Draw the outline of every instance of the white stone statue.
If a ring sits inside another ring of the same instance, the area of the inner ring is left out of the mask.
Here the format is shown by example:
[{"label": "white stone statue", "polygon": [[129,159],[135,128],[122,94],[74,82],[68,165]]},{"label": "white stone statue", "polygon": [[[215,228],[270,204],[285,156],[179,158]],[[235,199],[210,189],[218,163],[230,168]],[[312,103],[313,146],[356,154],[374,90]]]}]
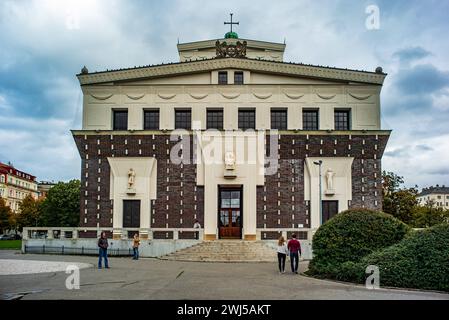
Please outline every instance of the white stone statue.
[{"label": "white stone statue", "polygon": [[132,188],[135,182],[135,175],[136,175],[134,170],[131,168],[130,170],[129,168],[128,175],[128,187],[129,189]]},{"label": "white stone statue", "polygon": [[327,190],[333,190],[334,188],[333,183],[333,179],[335,175],[335,174],[330,167],[326,172],[326,178],[327,186]]},{"label": "white stone statue", "polygon": [[234,170],[235,168],[235,159],[234,152],[230,151],[227,151],[225,154],[225,169],[228,170]]}]

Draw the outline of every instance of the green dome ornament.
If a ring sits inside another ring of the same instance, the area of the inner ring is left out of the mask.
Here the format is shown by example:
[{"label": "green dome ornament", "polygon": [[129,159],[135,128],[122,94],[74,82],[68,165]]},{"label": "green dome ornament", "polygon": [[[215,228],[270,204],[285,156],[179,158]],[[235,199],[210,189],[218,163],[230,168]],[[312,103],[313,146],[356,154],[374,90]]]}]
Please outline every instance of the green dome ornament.
[{"label": "green dome ornament", "polygon": [[235,32],[227,32],[224,37],[226,39],[238,39],[238,34]]}]

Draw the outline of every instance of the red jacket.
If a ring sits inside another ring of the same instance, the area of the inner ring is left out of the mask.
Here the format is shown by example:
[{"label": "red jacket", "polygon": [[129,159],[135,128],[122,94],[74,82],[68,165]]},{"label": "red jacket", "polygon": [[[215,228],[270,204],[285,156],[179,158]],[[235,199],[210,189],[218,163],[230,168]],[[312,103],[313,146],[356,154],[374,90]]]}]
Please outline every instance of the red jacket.
[{"label": "red jacket", "polygon": [[297,253],[301,254],[301,246],[299,241],[295,239],[291,239],[288,243],[287,247],[288,247],[290,253]]}]

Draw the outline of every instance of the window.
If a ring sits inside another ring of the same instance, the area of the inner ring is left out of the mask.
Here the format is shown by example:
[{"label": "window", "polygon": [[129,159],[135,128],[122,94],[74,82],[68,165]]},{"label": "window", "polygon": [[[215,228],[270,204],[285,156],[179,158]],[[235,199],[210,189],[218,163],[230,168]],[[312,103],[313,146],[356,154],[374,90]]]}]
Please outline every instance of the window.
[{"label": "window", "polygon": [[303,130],[319,130],[319,111],[317,110],[303,110]]},{"label": "window", "polygon": [[218,75],[218,84],[227,84],[228,82],[228,73],[226,72],[219,72]]},{"label": "window", "polygon": [[0,178],[0,182],[3,183],[5,182],[5,178],[4,175],[1,175]]},{"label": "window", "polygon": [[223,130],[223,110],[207,110],[207,129],[214,129]]},{"label": "window", "polygon": [[334,112],[335,130],[350,130],[350,111],[348,110],[335,110]]},{"label": "window", "polygon": [[145,110],[144,113],[144,130],[159,130],[159,110]]},{"label": "window", "polygon": [[287,130],[287,110],[276,109],[272,109],[271,112],[271,129],[283,130]]},{"label": "window", "polygon": [[190,130],[191,128],[191,110],[188,110],[185,109],[181,110],[175,110],[175,129],[183,129]]},{"label": "window", "polygon": [[255,129],[255,110],[239,110],[238,117],[238,123],[239,129],[244,130],[251,129]]},{"label": "window", "polygon": [[243,85],[244,83],[244,76],[243,72],[234,72],[234,84],[237,85]]},{"label": "window", "polygon": [[114,111],[113,112],[113,130],[127,130],[128,126],[128,111],[126,110],[116,110]]}]

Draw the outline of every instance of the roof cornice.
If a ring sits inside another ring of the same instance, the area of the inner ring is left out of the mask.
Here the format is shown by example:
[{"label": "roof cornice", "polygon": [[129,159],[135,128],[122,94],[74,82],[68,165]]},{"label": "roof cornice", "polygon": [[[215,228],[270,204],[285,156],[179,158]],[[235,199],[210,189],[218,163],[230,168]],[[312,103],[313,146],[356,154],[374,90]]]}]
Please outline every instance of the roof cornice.
[{"label": "roof cornice", "polygon": [[105,83],[163,77],[203,72],[207,71],[231,68],[292,76],[331,80],[354,82],[382,85],[386,76],[386,73],[380,73],[343,69],[309,65],[242,58],[215,58],[209,59],[176,63],[143,67],[111,71],[99,72],[87,74],[78,74],[77,76],[81,85],[100,84]]},{"label": "roof cornice", "polygon": [[272,42],[260,41],[247,39],[243,39],[237,38],[239,39],[220,39],[199,41],[186,43],[181,43],[177,45],[179,52],[186,51],[194,50],[215,48],[217,40],[221,42],[226,42],[229,44],[234,44],[239,41],[247,41],[247,48],[252,48],[261,49],[284,52],[286,45],[281,43],[276,43]]}]

